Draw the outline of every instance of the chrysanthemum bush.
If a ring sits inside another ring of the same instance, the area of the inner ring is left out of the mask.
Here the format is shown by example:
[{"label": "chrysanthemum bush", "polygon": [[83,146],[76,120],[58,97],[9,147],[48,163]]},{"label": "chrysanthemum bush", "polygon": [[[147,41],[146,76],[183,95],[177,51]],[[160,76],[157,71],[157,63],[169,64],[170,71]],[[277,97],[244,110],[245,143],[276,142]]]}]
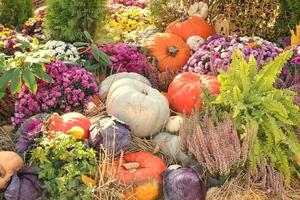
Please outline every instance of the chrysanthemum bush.
[{"label": "chrysanthemum bush", "polygon": [[145,8],[147,6],[148,2],[148,0],[113,0],[113,3],[116,4],[122,4],[126,6],[134,6],[142,8]]},{"label": "chrysanthemum bush", "polygon": [[126,42],[131,41],[136,39],[138,32],[146,30],[150,26],[154,26],[150,16],[150,12],[147,8],[143,9],[138,7],[127,7],[119,4],[115,4],[110,6],[109,10],[110,8],[111,14],[107,18],[107,22],[104,28],[108,33],[114,42]]},{"label": "chrysanthemum bush", "polygon": [[283,50],[274,44],[259,37],[249,37],[227,36],[211,36],[207,41],[200,45],[199,49],[194,53],[187,63],[183,70],[196,72],[204,74],[212,74],[217,75],[219,69],[227,70],[230,64],[231,56],[233,51],[240,49],[248,59],[251,54],[255,57],[259,66],[261,66],[267,63],[274,58]]},{"label": "chrysanthemum bush", "polygon": [[[149,64],[147,59],[146,56],[139,52],[137,48],[132,47],[126,44],[107,44],[109,45],[99,46],[99,49],[108,55],[112,64],[109,67],[106,71],[106,74],[109,75],[110,73],[129,72],[133,72],[138,73],[143,75],[146,67]],[[94,57],[91,51],[87,52],[87,56],[91,63],[95,62]]]},{"label": "chrysanthemum bush", "polygon": [[92,96],[98,94],[98,86],[91,73],[82,68],[80,68],[73,66],[68,66],[60,61],[56,61],[46,66],[48,74],[53,78],[55,82],[53,84],[40,81],[38,81],[38,89],[36,94],[31,93],[25,85],[19,94],[17,102],[15,104],[15,113],[12,122],[15,126],[19,126],[26,119],[38,113],[43,112],[57,112],[61,113],[84,109],[87,105],[92,99]]}]

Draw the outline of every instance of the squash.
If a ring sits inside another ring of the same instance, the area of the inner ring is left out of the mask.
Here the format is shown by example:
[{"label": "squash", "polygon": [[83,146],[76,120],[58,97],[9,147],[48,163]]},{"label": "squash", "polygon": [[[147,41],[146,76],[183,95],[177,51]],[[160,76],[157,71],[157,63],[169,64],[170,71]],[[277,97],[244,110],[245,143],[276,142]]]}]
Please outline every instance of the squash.
[{"label": "squash", "polygon": [[69,112],[71,113],[62,114],[64,115],[60,116],[56,113],[53,114],[49,119],[47,123],[47,127],[49,131],[61,131],[67,134],[73,135],[75,138],[80,139],[88,139],[89,137],[89,129],[91,125],[91,123],[89,119],[83,115],[79,113],[73,112]]},{"label": "squash", "polygon": [[175,116],[171,116],[168,121],[166,125],[166,130],[171,133],[174,133],[179,131],[181,126],[182,125],[184,120],[183,117],[177,115]]},{"label": "squash", "polygon": [[151,180],[147,180],[141,183],[139,183],[130,190],[125,192],[124,197],[123,195],[123,200],[157,200],[161,192],[161,186],[160,182],[156,179],[149,179]]},{"label": "squash", "polygon": [[123,78],[128,78],[138,80],[149,86],[151,86],[151,84],[148,79],[141,75],[140,74],[131,72],[132,73],[125,72],[120,73],[114,74],[108,77],[103,81],[101,83],[99,88],[100,99],[104,102],[107,96],[109,90],[111,86],[114,82]]},{"label": "squash", "polygon": [[203,2],[196,2],[190,6],[188,11],[188,15],[190,16],[194,16],[203,17],[201,18],[206,19],[208,15],[208,7],[207,3]]},{"label": "squash", "polygon": [[131,152],[126,154],[121,158],[116,160],[113,167],[114,173],[115,178],[120,182],[124,184],[137,184],[146,181],[150,179],[157,179],[161,184],[162,178],[161,174],[166,168],[164,161],[158,157],[148,152]]},{"label": "squash", "polygon": [[126,78],[123,78],[113,83],[109,91],[106,103],[106,107],[108,115],[113,116],[117,118],[127,124],[131,129],[133,134],[139,137],[147,137],[158,133],[168,120],[170,113],[168,101],[166,97],[162,95],[159,91],[151,87],[140,81]]},{"label": "squash", "polygon": [[220,94],[220,83],[217,78],[213,76],[203,75],[191,72],[185,72],[175,77],[175,78],[169,86],[168,91],[166,95],[172,108],[177,112],[183,113],[189,115],[195,110],[201,110],[203,105],[202,100],[202,95],[204,95],[204,89],[207,88],[210,94]]},{"label": "squash", "polygon": [[173,34],[167,33],[158,33],[154,35],[148,38],[149,39],[145,42],[144,47],[148,49],[150,54],[151,55],[155,57],[158,62],[158,68],[160,72],[166,72],[167,70],[172,71],[177,71],[181,70],[186,63],[190,56],[190,51],[188,47],[182,39]]},{"label": "squash", "polygon": [[192,36],[188,38],[186,44],[187,42],[188,47],[193,51],[194,51],[194,52],[198,50],[199,46],[205,41],[202,37],[198,36]]},{"label": "squash", "polygon": [[174,34],[181,38],[186,42],[187,40],[190,36],[194,36],[196,35],[206,39],[210,36],[214,35],[216,33],[215,32],[212,26],[210,26],[206,20],[200,17],[196,16],[192,16],[187,19],[185,18],[180,19],[173,22],[168,25],[165,32]]},{"label": "squash", "polygon": [[190,159],[187,154],[185,154],[182,150],[181,152],[179,141],[179,136],[163,132],[164,133],[160,133],[154,137],[153,142],[157,145],[158,145],[160,149],[164,154],[172,156],[172,158],[178,162],[185,164],[189,163]]},{"label": "squash", "polygon": [[23,161],[21,157],[16,153],[11,151],[0,151],[0,189],[4,189],[7,185],[7,184],[14,173],[15,172],[19,170],[23,167]]}]

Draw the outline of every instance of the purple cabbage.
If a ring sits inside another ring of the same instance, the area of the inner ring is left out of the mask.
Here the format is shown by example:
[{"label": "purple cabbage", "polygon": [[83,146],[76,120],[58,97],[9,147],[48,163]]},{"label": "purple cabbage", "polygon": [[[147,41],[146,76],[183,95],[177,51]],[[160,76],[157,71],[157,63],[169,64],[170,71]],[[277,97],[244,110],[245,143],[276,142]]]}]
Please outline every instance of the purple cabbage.
[{"label": "purple cabbage", "polygon": [[22,153],[28,149],[33,143],[34,145],[34,140],[38,135],[41,132],[43,123],[47,119],[49,115],[44,113],[42,113],[33,116],[26,120],[24,122],[21,126],[17,131],[18,139],[18,141],[16,145],[17,150]]},{"label": "purple cabbage", "polygon": [[43,191],[42,188],[42,183],[38,178],[38,169],[35,167],[24,167],[24,168],[17,172],[13,174],[12,178],[8,186],[5,191],[4,196],[6,200],[36,200],[41,199]]},{"label": "purple cabbage", "polygon": [[117,119],[112,117],[113,118],[107,118],[101,119],[90,128],[90,132],[89,141],[90,145],[96,150],[100,151],[100,147],[102,144],[104,148],[108,149],[109,153],[113,153],[118,156],[119,155],[120,155],[122,151],[124,152],[126,151],[131,140],[131,131],[127,125]]},{"label": "purple cabbage", "polygon": [[200,179],[199,179],[198,175],[193,169],[189,168],[178,168],[180,169],[170,170],[166,170],[163,175],[163,185],[164,199],[167,200],[205,200],[205,195],[206,191],[205,190],[204,185]]}]

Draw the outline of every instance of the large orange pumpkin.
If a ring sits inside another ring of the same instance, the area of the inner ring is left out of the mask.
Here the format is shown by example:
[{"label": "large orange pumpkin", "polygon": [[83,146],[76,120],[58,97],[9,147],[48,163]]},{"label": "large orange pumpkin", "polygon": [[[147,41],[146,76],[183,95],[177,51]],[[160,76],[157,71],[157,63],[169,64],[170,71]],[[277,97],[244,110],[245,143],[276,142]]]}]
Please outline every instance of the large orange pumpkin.
[{"label": "large orange pumpkin", "polygon": [[173,109],[178,112],[183,113],[188,115],[192,113],[195,109],[200,110],[202,109],[202,97],[204,89],[207,88],[211,94],[218,94],[220,91],[220,83],[217,78],[213,76],[201,75],[196,73],[190,72],[184,72],[184,73],[177,75],[169,86],[167,95],[166,95],[172,108]]},{"label": "large orange pumpkin", "polygon": [[194,36],[199,36],[205,39],[206,39],[210,36],[215,34],[215,32],[212,26],[210,26],[206,20],[200,17],[196,16],[192,16],[187,19],[180,19],[173,22],[168,25],[166,29],[166,32],[174,34],[178,36],[184,40],[186,42],[189,37]]},{"label": "large orange pumpkin", "polygon": [[70,134],[74,135],[76,138],[83,139],[88,139],[89,137],[89,129],[91,125],[91,123],[89,119],[83,115],[79,113],[74,112],[70,112],[60,116],[56,113],[55,113],[49,118],[48,123],[48,127],[49,131],[61,131]]},{"label": "large orange pumpkin", "polygon": [[119,159],[115,160],[114,171],[116,172],[115,174],[115,178],[122,183],[127,184],[132,184],[144,182],[147,180],[152,179],[156,179],[160,181],[161,183],[162,179],[161,173],[166,169],[166,166],[163,160],[156,156],[148,152],[132,152],[125,154],[122,159],[123,160]]},{"label": "large orange pumpkin", "polygon": [[150,54],[156,58],[158,62],[158,67],[160,72],[164,72],[168,70],[173,71],[178,71],[183,68],[190,56],[190,52],[189,48],[183,40],[177,36],[173,34],[167,33],[157,33],[149,38],[145,43],[145,47],[149,49],[150,50]]}]

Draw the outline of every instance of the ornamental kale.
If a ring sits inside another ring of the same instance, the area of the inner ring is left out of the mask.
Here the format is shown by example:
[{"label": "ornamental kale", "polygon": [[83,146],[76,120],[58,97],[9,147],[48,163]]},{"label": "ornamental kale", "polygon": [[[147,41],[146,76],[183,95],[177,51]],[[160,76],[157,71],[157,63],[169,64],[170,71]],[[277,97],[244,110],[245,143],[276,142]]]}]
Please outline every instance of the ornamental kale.
[{"label": "ornamental kale", "polygon": [[79,68],[72,65],[68,66],[59,60],[45,66],[47,67],[46,72],[54,79],[54,83],[48,83],[38,80],[38,88],[36,94],[32,94],[26,86],[23,86],[21,91],[15,104],[15,113],[12,119],[13,124],[17,126],[22,124],[24,120],[40,112],[55,112],[62,113],[77,110],[83,110],[92,99],[92,96],[98,94],[98,86],[91,73],[82,68]]},{"label": "ornamental kale", "polygon": [[275,89],[274,84],[276,78],[280,73],[285,64],[292,56],[292,51],[287,51],[282,53],[272,61],[265,65],[262,70],[258,72],[257,62],[253,56],[250,56],[248,64],[246,61],[242,52],[239,51],[232,54],[232,62],[227,73],[222,71],[218,78],[222,84],[220,94],[216,99],[215,104],[225,107],[232,112],[233,118],[239,130],[242,141],[247,134],[246,129],[249,128],[255,132],[251,135],[253,142],[249,157],[249,162],[252,173],[257,164],[261,163],[266,159],[274,168],[282,173],[285,179],[286,185],[289,185],[293,175],[299,176],[299,158],[300,146],[295,133],[295,128],[300,128],[300,116],[299,107],[293,103],[295,93],[286,89]]}]

